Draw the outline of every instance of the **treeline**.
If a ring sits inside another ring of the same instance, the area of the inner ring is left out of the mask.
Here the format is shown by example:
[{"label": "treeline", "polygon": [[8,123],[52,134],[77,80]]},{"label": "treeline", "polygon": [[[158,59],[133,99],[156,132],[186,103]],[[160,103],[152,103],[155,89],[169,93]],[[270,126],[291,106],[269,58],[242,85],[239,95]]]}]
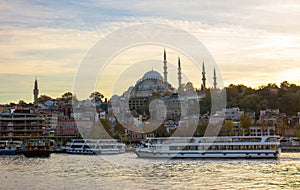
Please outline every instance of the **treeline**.
[{"label": "treeline", "polygon": [[[238,107],[242,110],[248,112],[255,112],[258,116],[260,110],[269,109],[275,109],[279,108],[280,112],[286,113],[289,117],[297,114],[297,112],[300,112],[300,86],[295,84],[291,84],[284,80],[279,86],[274,83],[271,83],[267,85],[263,85],[257,88],[248,87],[242,84],[234,85],[232,84],[225,88],[226,89],[227,103],[228,108],[234,107]],[[211,101],[210,88],[207,91],[206,97],[200,101],[200,110],[201,114],[210,113]],[[102,93],[95,91],[89,97],[90,100],[94,102],[103,102],[105,98]],[[69,92],[63,94],[55,100],[62,100],[66,102],[70,100],[77,100],[76,96]],[[43,103],[49,100],[55,99],[46,95],[41,95],[38,99],[39,103]],[[6,105],[19,105],[26,106],[31,104],[30,102],[29,104],[22,100],[17,103],[11,103]]]},{"label": "treeline", "polygon": [[[244,85],[243,84],[235,85],[232,84],[226,87],[227,105],[228,108],[234,107],[238,107],[242,110],[249,112],[256,112],[256,115],[259,115],[259,110],[270,109],[275,109],[279,108],[280,112],[285,113],[289,116],[297,115],[297,112],[300,112],[300,86],[295,84],[291,84],[284,80],[279,86],[273,83],[267,85],[263,85],[255,89]],[[210,92],[208,89],[207,96],[200,102],[201,112],[202,114],[210,111]]]},{"label": "treeline", "polygon": [[[62,101],[66,103],[72,100],[72,101],[76,102],[79,101],[76,96],[71,92],[66,92],[62,94],[61,97],[58,97],[54,98],[49,96],[45,94],[39,96],[38,98],[38,102],[42,104],[48,101],[49,100],[53,100]],[[104,102],[106,98],[105,98],[103,94],[97,91],[95,91],[90,94],[88,99],[92,101],[93,102],[97,103]],[[32,103],[28,103],[23,100],[19,100],[19,102],[17,103],[11,102],[8,104],[5,105],[8,106],[12,106],[19,105],[25,107],[32,105]]]}]

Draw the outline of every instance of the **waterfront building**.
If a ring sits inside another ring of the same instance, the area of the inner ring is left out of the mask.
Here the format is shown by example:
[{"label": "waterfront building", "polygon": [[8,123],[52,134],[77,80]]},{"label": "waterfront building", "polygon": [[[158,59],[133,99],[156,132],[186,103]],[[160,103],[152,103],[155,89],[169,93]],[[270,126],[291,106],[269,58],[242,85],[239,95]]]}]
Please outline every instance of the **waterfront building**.
[{"label": "waterfront building", "polygon": [[58,120],[57,125],[55,129],[55,136],[60,138],[64,137],[75,138],[80,136],[80,134],[77,127],[77,122],[81,122],[80,121],[76,121],[71,119],[69,120]]},{"label": "waterfront building", "polygon": [[3,139],[21,140],[23,139],[34,138],[43,137],[49,133],[49,124],[41,114],[35,113],[31,113],[29,109],[27,111],[23,110],[19,112],[16,109],[14,112],[10,113],[0,113],[0,137]]},{"label": "waterfront building", "polygon": [[226,121],[227,120],[238,121],[240,120],[240,116],[245,113],[243,112],[245,111],[241,111],[238,107],[234,107],[232,108],[228,108],[224,109],[221,111],[217,111],[216,114],[218,114],[222,116],[225,116]]},{"label": "waterfront building", "polygon": [[275,135],[275,126],[263,126],[265,127],[259,126],[253,126],[251,127],[250,128],[250,136],[264,136]]}]

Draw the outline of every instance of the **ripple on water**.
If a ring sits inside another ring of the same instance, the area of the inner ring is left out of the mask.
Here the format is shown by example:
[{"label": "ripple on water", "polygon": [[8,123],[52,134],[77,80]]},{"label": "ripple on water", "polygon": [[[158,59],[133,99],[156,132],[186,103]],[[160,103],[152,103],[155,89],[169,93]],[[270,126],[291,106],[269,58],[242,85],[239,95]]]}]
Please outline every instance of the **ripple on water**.
[{"label": "ripple on water", "polygon": [[50,158],[26,158],[23,156],[0,156],[0,167],[1,187],[5,187],[5,189],[106,189],[207,189],[300,189],[300,153],[284,153],[279,160],[204,160],[190,159],[174,160],[139,159],[132,153],[124,153],[126,154],[105,156],[99,155],[93,156],[58,154],[52,154]]}]

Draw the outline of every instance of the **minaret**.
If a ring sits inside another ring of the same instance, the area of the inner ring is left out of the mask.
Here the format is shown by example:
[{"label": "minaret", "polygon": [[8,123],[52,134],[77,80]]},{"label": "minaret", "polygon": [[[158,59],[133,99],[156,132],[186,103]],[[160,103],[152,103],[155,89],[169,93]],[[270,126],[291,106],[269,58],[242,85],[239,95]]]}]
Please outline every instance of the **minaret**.
[{"label": "minaret", "polygon": [[203,60],[202,71],[202,86],[204,91],[206,88],[206,80],[205,73],[206,75],[205,69],[204,62]]},{"label": "minaret", "polygon": [[180,88],[182,83],[181,81],[182,79],[181,74],[182,76],[181,69],[180,57],[178,57],[178,88]]},{"label": "minaret", "polygon": [[214,69],[214,73],[213,80],[214,82],[213,83],[214,89],[217,89],[217,85],[216,78],[217,80],[216,76],[215,67]]},{"label": "minaret", "polygon": [[164,68],[164,81],[167,82],[167,66],[166,53],[165,48],[164,51],[164,62],[163,60],[164,65],[163,70]]},{"label": "minaret", "polygon": [[38,102],[38,96],[39,92],[38,87],[37,77],[35,78],[34,87],[33,93],[34,97],[34,102],[32,103],[37,104]]}]

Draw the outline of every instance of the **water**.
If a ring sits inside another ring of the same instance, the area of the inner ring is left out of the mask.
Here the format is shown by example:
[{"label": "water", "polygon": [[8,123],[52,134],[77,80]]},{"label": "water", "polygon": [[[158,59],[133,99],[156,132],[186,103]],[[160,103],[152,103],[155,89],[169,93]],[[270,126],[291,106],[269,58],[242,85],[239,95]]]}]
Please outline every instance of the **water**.
[{"label": "water", "polygon": [[287,189],[300,189],[300,153],[282,153],[280,160],[245,160],[241,159],[233,160],[202,160],[198,159],[166,160],[140,159],[136,157],[134,153],[127,153],[119,155],[99,155],[93,156],[58,154],[52,154],[50,158],[26,158],[22,156],[0,156],[0,189],[123,189],[186,189]]}]

